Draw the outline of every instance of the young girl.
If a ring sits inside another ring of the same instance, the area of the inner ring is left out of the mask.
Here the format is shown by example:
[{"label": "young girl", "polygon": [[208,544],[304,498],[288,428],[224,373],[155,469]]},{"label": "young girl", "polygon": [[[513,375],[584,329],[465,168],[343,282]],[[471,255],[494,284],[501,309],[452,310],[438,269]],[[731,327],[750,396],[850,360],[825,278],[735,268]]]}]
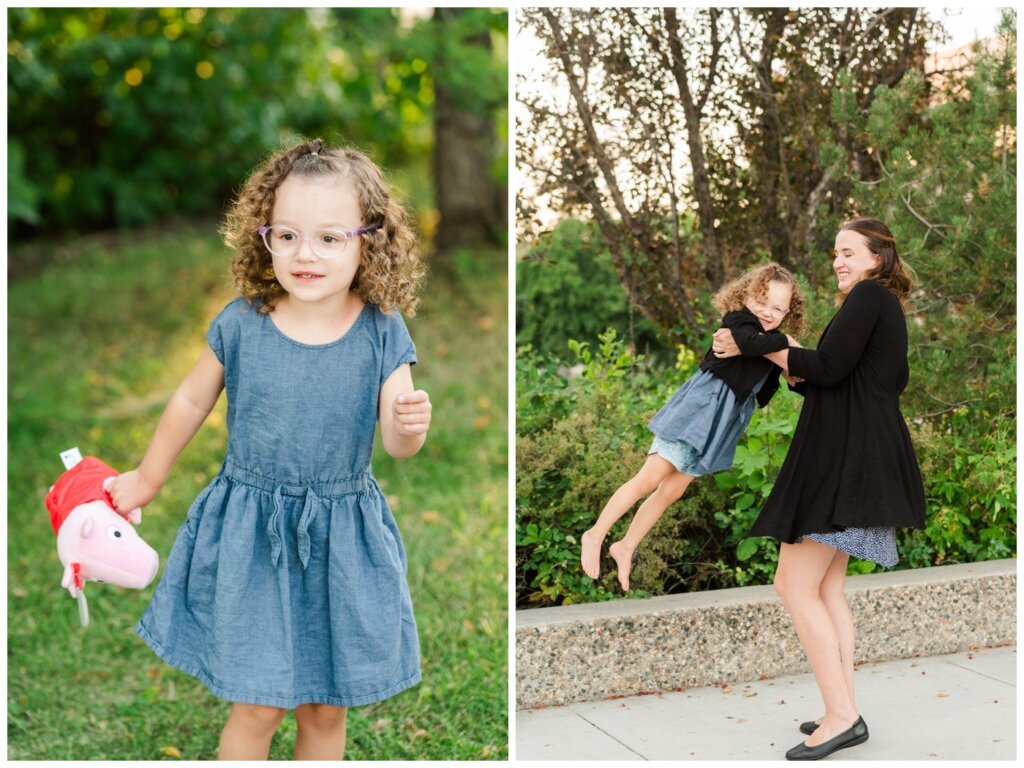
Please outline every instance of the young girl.
[{"label": "young girl", "polygon": [[271,739],[287,710],[294,708],[298,726],[293,759],[339,759],[344,755],[346,708],[390,697],[420,681],[418,637],[405,575],[406,559],[398,528],[369,464],[377,418],[385,451],[398,459],[414,455],[423,445],[432,413],[427,393],[414,390],[409,366],[416,362],[415,348],[396,306],[412,315],[422,270],[402,208],[391,199],[380,170],[355,150],[326,148],[318,139],[276,153],[254,172],[230,209],[224,229],[227,244],[237,252],[231,265],[240,294],[211,323],[200,359],[172,396],[141,465],[117,478],[110,491],[119,511],[146,505],[166,480],[172,464],[212,410],[222,389],[227,390],[229,443],[221,471],[193,503],[173,545],[162,580],[135,630],[160,658],[202,681],[215,696],[234,702],[219,744],[219,759],[267,759]]},{"label": "young girl", "polygon": [[780,368],[761,356],[797,343],[777,329],[785,322],[788,331],[799,336],[803,327],[803,298],[791,274],[774,262],[750,270],[736,280],[722,287],[711,302],[723,315],[721,326],[732,330],[743,356],[718,360],[709,348],[697,373],[683,384],[647,426],[656,435],[643,468],[613,494],[593,527],[582,535],[581,565],[585,573],[595,580],[599,576],[601,543],[612,525],[643,496],[649,496],[638,510],[624,538],[609,547],[609,553],[617,564],[619,584],[628,591],[632,557],[636,547],[668,506],[682,496],[693,478],[731,468],[737,443],[751,418],[757,401],[762,407],[769,402],[778,386]]}]

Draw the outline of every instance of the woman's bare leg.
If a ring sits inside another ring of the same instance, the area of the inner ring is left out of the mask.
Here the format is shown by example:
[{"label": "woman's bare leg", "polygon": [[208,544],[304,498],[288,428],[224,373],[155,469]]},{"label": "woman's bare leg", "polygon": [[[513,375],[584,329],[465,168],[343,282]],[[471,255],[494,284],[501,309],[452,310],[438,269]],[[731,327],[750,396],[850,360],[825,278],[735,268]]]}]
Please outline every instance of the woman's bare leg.
[{"label": "woman's bare leg", "polygon": [[582,535],[581,565],[585,573],[592,578],[597,578],[600,572],[600,551],[602,543],[608,531],[636,502],[656,489],[664,478],[675,472],[673,464],[656,454],[650,454],[637,474],[621,486],[612,496],[606,504],[594,526]]},{"label": "woman's bare leg", "polygon": [[639,508],[622,540],[614,543],[609,547],[609,552],[616,562],[618,569],[618,579],[624,591],[628,591],[632,557],[638,545],[670,505],[681,497],[694,477],[673,470],[658,486]]},{"label": "woman's bare leg", "polygon": [[819,592],[832,620],[837,632],[844,675],[851,698],[855,704],[854,669],[855,628],[845,593],[846,574],[849,555],[838,550],[827,571],[820,588]]},{"label": "woman's bare leg", "polygon": [[293,754],[293,760],[343,760],[346,741],[347,708],[323,704],[305,704],[296,707],[295,712],[298,729]]},{"label": "woman's bare leg", "polygon": [[235,702],[232,706],[231,712],[220,737],[218,752],[218,760],[267,760],[272,739],[286,713],[286,709],[258,705],[246,704]]},{"label": "woman's bare leg", "polygon": [[843,664],[839,633],[822,598],[820,590],[826,575],[836,556],[837,549],[806,538],[801,544],[781,544],[777,571],[775,577],[775,587],[790,614],[799,639],[806,654],[825,704],[825,714],[819,726],[804,742],[809,746],[816,746],[849,729],[857,719],[858,714],[851,690],[848,686]]}]

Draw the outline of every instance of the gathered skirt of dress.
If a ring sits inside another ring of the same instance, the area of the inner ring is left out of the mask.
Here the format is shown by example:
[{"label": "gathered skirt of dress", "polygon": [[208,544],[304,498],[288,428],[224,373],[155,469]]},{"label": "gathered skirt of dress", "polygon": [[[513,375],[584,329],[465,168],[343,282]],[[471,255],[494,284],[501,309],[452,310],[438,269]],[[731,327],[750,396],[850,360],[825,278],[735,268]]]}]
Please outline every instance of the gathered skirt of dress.
[{"label": "gathered skirt of dress", "polygon": [[885,567],[895,566],[899,561],[894,527],[870,527],[862,528],[850,527],[840,531],[807,534],[797,540],[796,544],[805,539],[811,539],[827,545],[859,559],[871,561]]},{"label": "gathered skirt of dress", "polygon": [[694,475],[704,475],[730,469],[733,465],[736,447],[756,408],[756,396],[767,377],[761,380],[745,400],[739,401],[726,383],[711,372],[700,370],[683,384],[648,423],[649,430],[663,440],[686,443],[694,449],[699,460],[691,465]]},{"label": "gathered skirt of dress", "polygon": [[228,463],[194,502],[172,548],[163,577],[135,630],[160,658],[204,682],[214,695],[227,700],[291,709],[306,702],[355,707],[388,698],[420,681],[418,638],[405,574],[406,559],[397,526],[377,483],[370,473],[308,486],[284,486]]}]

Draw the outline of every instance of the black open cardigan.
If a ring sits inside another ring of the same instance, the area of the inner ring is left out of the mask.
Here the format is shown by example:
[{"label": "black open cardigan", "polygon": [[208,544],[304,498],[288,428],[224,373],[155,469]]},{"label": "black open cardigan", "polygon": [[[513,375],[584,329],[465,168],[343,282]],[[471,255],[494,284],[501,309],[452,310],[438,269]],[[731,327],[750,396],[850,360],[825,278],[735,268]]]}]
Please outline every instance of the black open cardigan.
[{"label": "black open cardigan", "polygon": [[772,490],[750,532],[749,536],[770,536],[789,543],[806,534],[838,531],[848,527],[924,527],[925,499],[920,470],[898,401],[909,380],[908,341],[905,316],[897,296],[876,280],[864,280],[856,284],[820,338],[817,350],[789,348],[789,372],[806,380],[797,390],[806,396],[793,440]]}]

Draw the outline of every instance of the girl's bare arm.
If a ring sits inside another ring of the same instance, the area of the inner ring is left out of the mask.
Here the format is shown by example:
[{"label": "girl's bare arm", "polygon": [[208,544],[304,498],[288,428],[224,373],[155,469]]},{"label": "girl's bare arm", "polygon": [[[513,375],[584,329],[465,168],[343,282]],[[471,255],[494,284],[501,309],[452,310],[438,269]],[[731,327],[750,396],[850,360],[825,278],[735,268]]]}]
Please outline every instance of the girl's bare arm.
[{"label": "girl's bare arm", "polygon": [[414,390],[410,367],[407,362],[400,366],[390,375],[381,388],[379,400],[379,415],[383,448],[388,454],[398,459],[407,458],[418,452],[424,443],[430,424],[432,406],[427,393],[421,390]]},{"label": "girl's bare arm", "polygon": [[162,415],[144,458],[138,467],[115,478],[109,489],[118,511],[127,511],[149,503],[166,480],[174,461],[196,433],[213,408],[224,386],[224,368],[211,349],[206,346],[193,368],[175,391]]}]

